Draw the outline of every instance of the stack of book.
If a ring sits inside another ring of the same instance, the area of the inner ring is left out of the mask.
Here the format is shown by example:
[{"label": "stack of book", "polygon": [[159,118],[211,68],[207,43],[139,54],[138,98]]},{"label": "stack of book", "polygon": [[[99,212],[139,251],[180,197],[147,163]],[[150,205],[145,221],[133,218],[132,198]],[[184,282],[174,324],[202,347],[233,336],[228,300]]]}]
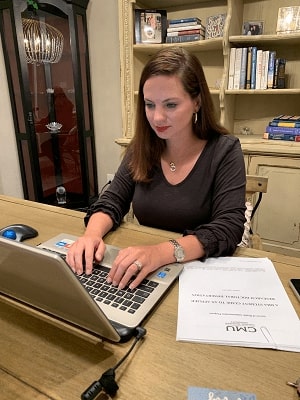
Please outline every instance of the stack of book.
[{"label": "stack of book", "polygon": [[191,17],[189,18],[177,19],[173,19],[169,20],[169,24],[167,30],[166,43],[175,43],[195,41],[201,40],[205,39],[205,28],[202,24],[200,19],[196,17]]},{"label": "stack of book", "polygon": [[255,45],[251,47],[237,48],[231,48],[230,51],[229,67],[228,86],[228,90],[247,89],[281,89],[285,87],[285,70],[286,60],[282,58],[276,58],[276,51],[258,49]]},{"label": "stack of book", "polygon": [[267,127],[263,137],[266,139],[277,140],[282,140],[300,142],[300,115],[279,115],[272,119],[269,123]]}]

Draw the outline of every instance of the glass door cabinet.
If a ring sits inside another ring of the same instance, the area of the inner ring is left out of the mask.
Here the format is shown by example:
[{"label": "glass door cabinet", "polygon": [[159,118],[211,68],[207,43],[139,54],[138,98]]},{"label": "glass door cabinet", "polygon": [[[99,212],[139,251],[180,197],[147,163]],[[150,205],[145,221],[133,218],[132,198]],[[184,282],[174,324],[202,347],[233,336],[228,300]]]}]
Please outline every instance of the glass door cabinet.
[{"label": "glass door cabinet", "polygon": [[24,197],[34,201],[73,208],[85,208],[98,193],[97,185],[96,166],[90,83],[88,47],[86,23],[86,10],[89,0],[46,0],[38,2],[33,0],[0,0],[0,23],[2,43],[10,92],[23,185]]}]

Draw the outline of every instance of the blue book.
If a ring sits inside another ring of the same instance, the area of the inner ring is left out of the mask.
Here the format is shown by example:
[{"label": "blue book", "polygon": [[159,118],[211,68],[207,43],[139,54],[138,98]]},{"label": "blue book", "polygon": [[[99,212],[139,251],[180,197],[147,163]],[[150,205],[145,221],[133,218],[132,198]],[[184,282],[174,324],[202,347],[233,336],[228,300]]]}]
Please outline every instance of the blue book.
[{"label": "blue book", "polygon": [[264,135],[265,140],[266,139],[273,140],[280,140],[289,141],[300,142],[300,135],[294,135],[286,133],[270,133],[266,132]]},{"label": "blue book", "polygon": [[257,47],[255,46],[252,47],[251,58],[251,76],[250,89],[255,89],[256,83],[256,71],[257,53]]},{"label": "blue book", "polygon": [[277,126],[272,126],[268,125],[266,128],[266,132],[268,133],[277,134],[285,134],[292,135],[297,136],[295,135],[300,135],[300,129],[299,127],[295,127]]},{"label": "blue book", "polygon": [[192,24],[196,24],[194,23],[200,24],[202,20],[196,17],[188,17],[190,18],[174,19],[169,20],[169,25],[186,24],[184,23]]}]

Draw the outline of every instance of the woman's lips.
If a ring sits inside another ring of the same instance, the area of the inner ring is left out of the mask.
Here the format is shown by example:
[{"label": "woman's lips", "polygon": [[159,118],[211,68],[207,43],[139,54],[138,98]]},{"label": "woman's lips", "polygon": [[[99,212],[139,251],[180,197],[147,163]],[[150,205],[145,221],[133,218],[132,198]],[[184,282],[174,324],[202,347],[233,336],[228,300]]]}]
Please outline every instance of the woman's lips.
[{"label": "woman's lips", "polygon": [[166,131],[169,127],[170,126],[156,126],[157,133],[158,132],[160,132],[161,133]]}]

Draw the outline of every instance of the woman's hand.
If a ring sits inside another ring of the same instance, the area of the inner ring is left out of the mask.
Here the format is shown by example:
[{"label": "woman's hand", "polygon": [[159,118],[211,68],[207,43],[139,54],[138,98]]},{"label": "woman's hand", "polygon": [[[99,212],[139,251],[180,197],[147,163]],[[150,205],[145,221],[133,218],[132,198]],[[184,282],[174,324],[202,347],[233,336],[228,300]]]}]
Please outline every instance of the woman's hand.
[{"label": "woman's hand", "polygon": [[119,253],[114,262],[108,276],[107,282],[112,284],[120,289],[124,288],[130,281],[130,289],[137,287],[147,275],[159,268],[164,263],[161,256],[160,245],[154,245],[152,246],[142,246],[130,247],[120,250]]},{"label": "woman's hand", "polygon": [[72,244],[67,253],[66,260],[69,265],[74,273],[81,274],[84,272],[88,274],[92,273],[93,263],[94,261],[101,262],[103,258],[105,250],[105,244],[102,239],[95,235],[91,235],[85,234]]}]

